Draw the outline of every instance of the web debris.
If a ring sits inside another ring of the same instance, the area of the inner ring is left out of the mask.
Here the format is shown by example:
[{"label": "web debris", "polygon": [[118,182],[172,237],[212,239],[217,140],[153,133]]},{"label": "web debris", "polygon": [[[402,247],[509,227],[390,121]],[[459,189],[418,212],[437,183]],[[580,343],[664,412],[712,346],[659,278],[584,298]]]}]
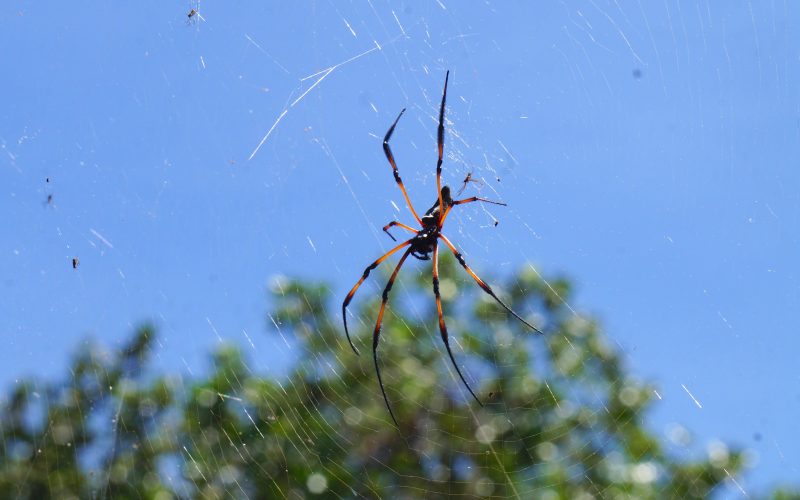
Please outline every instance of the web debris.
[{"label": "web debris", "polygon": [[698,408],[702,409],[702,405],[701,404],[694,396],[684,384],[681,384],[681,386],[684,390],[690,397],[696,405]]},{"label": "web debris", "polygon": [[[346,60],[300,79],[301,84],[307,80],[318,77],[316,81],[304,92],[286,107],[282,111],[264,136],[248,158],[248,161],[252,160],[269,137],[291,108],[292,108],[304,98],[328,76],[335,70],[343,66],[359,59],[375,51],[382,50],[382,46],[374,40],[375,46],[356,55]],[[393,43],[401,37],[396,37],[388,43]]]}]

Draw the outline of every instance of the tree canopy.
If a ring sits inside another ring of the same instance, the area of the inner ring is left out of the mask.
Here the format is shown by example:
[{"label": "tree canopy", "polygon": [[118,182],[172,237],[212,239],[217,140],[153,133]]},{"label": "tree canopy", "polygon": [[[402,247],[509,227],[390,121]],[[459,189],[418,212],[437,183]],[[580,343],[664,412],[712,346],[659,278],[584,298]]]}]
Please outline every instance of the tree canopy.
[{"label": "tree canopy", "polygon": [[[225,344],[212,353],[210,372],[201,376],[155,373],[150,363],[157,335],[153,325],[140,326],[123,348],[111,353],[89,343],[78,350],[65,381],[24,380],[9,391],[0,407],[0,495],[4,498],[210,498],[399,497],[644,498],[706,498],[739,475],[745,466],[743,451],[728,446],[723,452],[689,458],[647,425],[647,412],[654,399],[654,387],[628,373],[618,352],[607,340],[595,320],[569,310],[570,282],[562,277],[544,281],[528,266],[494,287],[511,306],[541,327],[543,336],[529,331],[470,282],[457,280],[452,259],[443,259],[441,288],[455,356],[484,406],[478,406],[468,395],[453,370],[440,339],[428,272],[400,281],[386,315],[379,351],[384,383],[401,428],[394,427],[378,388],[369,348],[380,295],[365,287],[355,301],[351,332],[363,355],[355,356],[344,338],[337,302],[324,284],[285,279],[275,283],[264,329],[296,357],[282,376],[255,373],[249,366],[253,352]],[[790,498],[791,492],[774,491],[770,496]]]}]

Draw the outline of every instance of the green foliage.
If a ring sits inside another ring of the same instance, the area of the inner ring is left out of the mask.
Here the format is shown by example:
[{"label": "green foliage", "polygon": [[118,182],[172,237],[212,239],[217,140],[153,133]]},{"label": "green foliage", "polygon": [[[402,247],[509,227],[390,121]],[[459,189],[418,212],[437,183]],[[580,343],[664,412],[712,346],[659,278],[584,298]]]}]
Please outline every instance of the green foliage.
[{"label": "green foliage", "polygon": [[[276,336],[276,351],[267,356],[296,356],[289,374],[273,379],[253,372],[239,349],[226,345],[213,354],[211,374],[193,380],[152,375],[146,365],[154,343],[153,327],[142,326],[119,352],[109,355],[92,346],[80,350],[66,382],[44,384],[28,381],[15,386],[0,407],[0,498],[174,498],[362,497],[395,496],[414,498],[439,496],[549,498],[705,498],[744,469],[743,452],[734,449],[689,461],[676,458],[671,447],[647,428],[645,419],[654,388],[629,374],[593,319],[577,317],[566,305],[571,284],[561,277],[546,283],[529,266],[495,289],[516,309],[540,325],[545,335],[532,333],[492,301],[477,293],[472,282],[458,281],[452,259],[442,259],[441,285],[454,353],[485,406],[475,405],[457,379],[439,338],[429,272],[397,284],[386,316],[379,351],[384,382],[401,427],[394,428],[379,392],[371,357],[371,336],[380,294],[364,286],[355,302],[362,306],[352,319],[354,338],[363,355],[355,357],[343,337],[337,303],[323,285],[284,280],[275,285],[267,327]],[[792,498],[792,490],[780,490],[774,497]]]}]

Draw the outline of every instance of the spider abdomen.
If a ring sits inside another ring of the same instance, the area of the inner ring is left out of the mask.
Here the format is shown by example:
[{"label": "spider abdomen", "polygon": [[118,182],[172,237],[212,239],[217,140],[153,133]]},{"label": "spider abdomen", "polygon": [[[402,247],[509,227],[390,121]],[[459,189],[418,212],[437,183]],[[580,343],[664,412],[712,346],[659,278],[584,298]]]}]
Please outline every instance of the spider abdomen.
[{"label": "spider abdomen", "polygon": [[421,260],[429,260],[430,258],[429,254],[433,252],[439,233],[438,227],[434,226],[426,226],[418,232],[411,242],[411,254],[415,257]]}]

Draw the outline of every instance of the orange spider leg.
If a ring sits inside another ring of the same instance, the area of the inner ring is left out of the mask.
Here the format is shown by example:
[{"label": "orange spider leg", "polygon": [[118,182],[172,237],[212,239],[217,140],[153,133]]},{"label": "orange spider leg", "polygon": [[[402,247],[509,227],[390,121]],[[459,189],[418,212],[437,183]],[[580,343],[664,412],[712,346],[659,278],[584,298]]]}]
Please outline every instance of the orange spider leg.
[{"label": "orange spider leg", "polygon": [[389,145],[389,141],[400,118],[405,111],[405,107],[400,113],[385,135],[383,143],[383,148],[386,156],[393,169],[394,178],[402,192],[405,199],[410,210],[420,225],[422,225],[422,222],[420,218],[417,214],[410,200],[400,175],[394,158]]},{"label": "orange spider leg", "polygon": [[394,270],[383,292],[382,301],[373,334],[373,355],[375,367],[383,397],[388,410],[396,426],[400,427],[391,408],[387,395],[386,395],[378,363],[377,353],[383,317],[388,300],[390,291],[402,265],[412,250],[408,249],[403,255]]},{"label": "orange spider leg", "polygon": [[[438,156],[436,172],[436,181],[438,196],[439,207],[443,207],[443,205],[441,178],[443,157],[444,139],[444,118],[446,98],[447,87],[449,76],[449,71],[448,69],[446,76],[441,104],[440,108],[438,129],[437,136]],[[444,219],[444,210],[439,210],[439,226],[441,229]]]},{"label": "orange spider leg", "polygon": [[388,231],[391,227],[396,226],[401,227],[413,233],[417,233],[418,231],[405,224],[395,221],[393,221],[388,224],[381,229],[388,234],[395,242],[396,240],[392,234]]},{"label": "orange spider leg", "polygon": [[452,204],[453,206],[463,204],[479,201],[503,206],[507,206],[507,203],[500,202],[479,197],[473,197],[460,200],[454,200]]},{"label": "orange spider leg", "polygon": [[455,200],[449,205],[445,211],[444,216],[442,220],[442,224],[443,224],[450,211],[453,206],[465,204],[478,201],[483,202],[494,204],[496,205],[507,206],[507,204],[505,203],[487,199],[479,197],[473,197],[460,200]]},{"label": "orange spider leg", "polygon": [[449,338],[447,328],[444,319],[441,299],[439,287],[438,258],[439,247],[438,242],[434,244],[433,257],[433,288],[435,296],[438,315],[440,333],[449,356],[456,371],[467,389],[476,401],[483,407],[482,403],[477,397],[465,379],[459,368],[453,355],[449,343]]},{"label": "orange spider leg", "polygon": [[347,295],[342,306],[342,314],[347,338],[354,352],[358,355],[359,353],[352,342],[351,338],[348,331],[346,309],[357,290],[369,275],[372,270],[374,269],[394,253],[400,249],[410,244],[412,240],[410,239],[392,249],[379,258],[368,266],[359,280]]},{"label": "orange spider leg", "polygon": [[529,323],[502,301],[493,291],[489,285],[484,282],[481,278],[476,275],[466,263],[462,255],[457,249],[441,232],[438,236],[448,246],[455,256],[459,263],[487,294],[491,296],[504,308],[511,314],[527,326],[538,333],[542,333],[539,329]]}]

